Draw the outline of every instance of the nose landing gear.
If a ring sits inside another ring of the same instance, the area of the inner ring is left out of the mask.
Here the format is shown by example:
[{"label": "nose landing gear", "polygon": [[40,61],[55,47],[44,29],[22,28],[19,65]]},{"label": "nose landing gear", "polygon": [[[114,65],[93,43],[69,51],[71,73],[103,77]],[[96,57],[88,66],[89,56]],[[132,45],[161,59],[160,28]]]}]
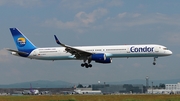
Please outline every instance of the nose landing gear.
[{"label": "nose landing gear", "polygon": [[156,57],[154,57],[154,60],[153,65],[156,65]]}]

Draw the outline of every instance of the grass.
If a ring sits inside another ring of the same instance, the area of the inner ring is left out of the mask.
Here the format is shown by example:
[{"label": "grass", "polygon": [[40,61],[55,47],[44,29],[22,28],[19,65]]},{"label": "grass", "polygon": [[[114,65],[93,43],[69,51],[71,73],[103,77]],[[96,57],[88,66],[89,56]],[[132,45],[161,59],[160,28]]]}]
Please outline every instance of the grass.
[{"label": "grass", "polygon": [[0,101],[180,101],[180,95],[46,95],[44,96],[0,96]]}]

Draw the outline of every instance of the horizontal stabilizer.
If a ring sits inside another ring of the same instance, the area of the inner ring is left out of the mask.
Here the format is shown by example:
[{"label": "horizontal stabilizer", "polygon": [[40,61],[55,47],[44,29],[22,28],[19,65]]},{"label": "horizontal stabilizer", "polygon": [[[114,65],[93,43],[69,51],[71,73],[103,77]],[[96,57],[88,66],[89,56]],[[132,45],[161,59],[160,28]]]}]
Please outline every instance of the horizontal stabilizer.
[{"label": "horizontal stabilizer", "polygon": [[15,52],[19,54],[28,55],[29,53],[19,51],[11,49],[7,49],[8,51]]}]

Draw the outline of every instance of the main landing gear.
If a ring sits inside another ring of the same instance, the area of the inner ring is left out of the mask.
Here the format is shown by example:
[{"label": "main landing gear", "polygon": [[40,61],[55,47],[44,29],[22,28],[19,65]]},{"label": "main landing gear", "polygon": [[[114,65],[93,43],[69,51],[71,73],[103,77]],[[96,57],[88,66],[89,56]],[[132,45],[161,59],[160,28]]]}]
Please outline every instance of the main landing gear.
[{"label": "main landing gear", "polygon": [[90,61],[89,59],[87,64],[85,59],[84,61],[85,62],[80,65],[83,67],[89,68],[90,67],[91,69],[92,65],[93,64],[89,64],[91,63],[91,59]]},{"label": "main landing gear", "polygon": [[156,57],[154,57],[154,60],[153,65],[156,65]]},{"label": "main landing gear", "polygon": [[91,69],[92,65],[93,64],[83,63],[80,65],[83,67],[89,68],[90,67]]}]

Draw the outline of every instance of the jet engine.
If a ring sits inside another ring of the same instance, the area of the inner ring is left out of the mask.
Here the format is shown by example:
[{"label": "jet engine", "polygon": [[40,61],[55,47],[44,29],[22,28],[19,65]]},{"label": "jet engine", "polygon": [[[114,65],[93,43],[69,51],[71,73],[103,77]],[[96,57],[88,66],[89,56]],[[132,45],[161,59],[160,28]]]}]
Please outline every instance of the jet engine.
[{"label": "jet engine", "polygon": [[97,60],[94,62],[101,63],[112,63],[112,58],[107,58],[104,60]]},{"label": "jet engine", "polygon": [[103,53],[99,53],[97,54],[92,54],[90,58],[91,60],[98,61],[102,61],[106,60],[106,55]]}]

